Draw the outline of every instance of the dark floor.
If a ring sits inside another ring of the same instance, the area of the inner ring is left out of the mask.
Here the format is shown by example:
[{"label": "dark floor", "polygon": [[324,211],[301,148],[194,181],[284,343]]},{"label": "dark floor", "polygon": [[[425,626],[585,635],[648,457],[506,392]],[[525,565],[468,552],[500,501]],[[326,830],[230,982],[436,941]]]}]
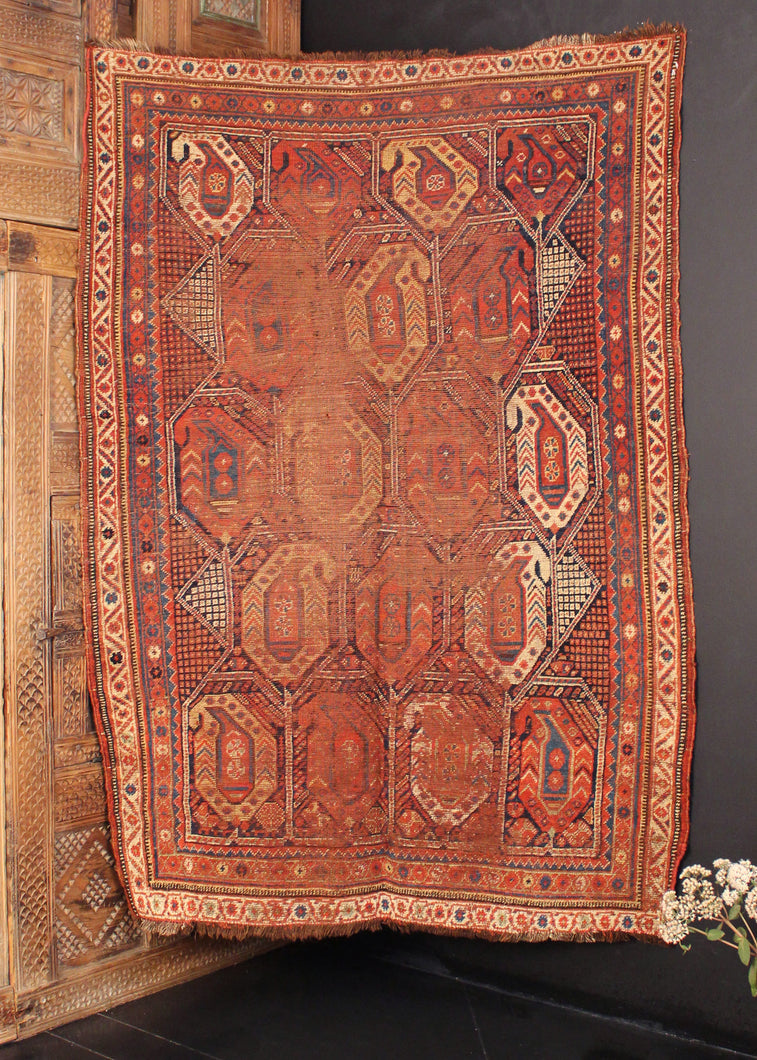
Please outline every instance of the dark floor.
[{"label": "dark floor", "polygon": [[516,1058],[548,1058],[594,1060],[696,1060],[707,1057],[756,1056],[693,1039],[660,1026],[598,1015],[580,1007],[517,991],[496,989],[452,975],[447,966],[395,935],[382,935],[290,945],[238,966],[0,1049],[0,1060],[42,1059],[78,1060],[93,1056],[124,1060],[175,1060],[194,1057],[281,1060],[370,1060],[446,1060]]}]

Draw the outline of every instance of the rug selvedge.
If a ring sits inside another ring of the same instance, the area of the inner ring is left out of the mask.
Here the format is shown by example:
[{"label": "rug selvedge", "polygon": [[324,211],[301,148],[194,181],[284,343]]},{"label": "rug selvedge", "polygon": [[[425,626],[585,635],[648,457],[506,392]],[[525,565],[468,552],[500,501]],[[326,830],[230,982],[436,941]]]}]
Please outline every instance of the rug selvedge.
[{"label": "rug selvedge", "polygon": [[693,714],[693,635],[677,306],[677,176],[683,35],[668,32],[626,40],[548,44],[513,54],[368,62],[190,59],[100,49],[91,52],[80,359],[90,677],[109,774],[114,837],[127,895],[137,915],[153,925],[291,934],[342,932],[382,923],[510,938],[655,936],[661,899],[685,846]]}]

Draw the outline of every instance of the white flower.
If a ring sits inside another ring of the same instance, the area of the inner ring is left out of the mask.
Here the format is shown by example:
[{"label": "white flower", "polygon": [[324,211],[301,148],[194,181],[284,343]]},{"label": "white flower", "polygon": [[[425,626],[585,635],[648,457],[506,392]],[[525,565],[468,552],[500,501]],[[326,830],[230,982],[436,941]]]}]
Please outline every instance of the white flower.
[{"label": "white flower", "polygon": [[687,936],[688,932],[686,925],[682,922],[678,921],[661,922],[660,932],[661,938],[668,943],[679,943]]},{"label": "white flower", "polygon": [[680,915],[684,917],[688,921],[694,919],[696,912],[696,907],[697,903],[692,895],[688,893],[684,893],[679,896]]},{"label": "white flower", "polygon": [[[722,910],[722,900],[715,891],[711,881],[705,877],[711,874],[706,870],[701,870],[702,876],[686,875],[687,869],[682,874],[683,901],[690,901],[692,905],[692,919],[712,919],[718,917]],[[698,865],[691,869],[702,869]]]},{"label": "white flower", "polygon": [[738,891],[725,887],[722,893],[722,898],[724,905],[731,908],[740,896]]},{"label": "white flower", "polygon": [[660,933],[663,940],[669,943],[678,943],[688,934],[688,918],[680,900],[674,891],[668,891],[663,895],[661,913]]},{"label": "white flower", "polygon": [[716,871],[715,879],[717,884],[723,888],[726,884],[728,871],[731,866],[731,862],[726,859],[718,859],[714,861],[713,866]]},{"label": "white flower", "polygon": [[663,894],[661,912],[663,920],[665,920],[677,917],[679,909],[679,901],[675,891],[667,891]]},{"label": "white flower", "polygon": [[747,895],[744,904],[744,909],[748,915],[757,920],[757,885],[754,885]]},{"label": "white flower", "polygon": [[740,894],[744,894],[749,888],[751,884],[757,877],[757,868],[750,862],[746,860],[742,860],[737,863],[731,865],[727,873],[727,882],[729,887]]},{"label": "white flower", "polygon": [[680,874],[680,878],[683,880],[689,878],[705,878],[711,876],[711,871],[698,864],[694,864],[685,868]]}]

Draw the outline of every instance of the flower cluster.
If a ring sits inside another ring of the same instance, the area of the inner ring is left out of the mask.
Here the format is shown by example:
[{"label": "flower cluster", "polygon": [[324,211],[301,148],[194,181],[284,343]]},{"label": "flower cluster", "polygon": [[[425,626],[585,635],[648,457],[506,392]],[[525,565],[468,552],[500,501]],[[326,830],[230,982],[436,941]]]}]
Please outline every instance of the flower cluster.
[{"label": "flower cluster", "polygon": [[718,859],[712,864],[716,872],[715,881],[722,889],[722,896],[724,904],[730,908],[740,899],[744,898],[745,903],[750,902],[753,910],[757,899],[757,867],[748,861],[743,860],[736,863],[732,863],[726,859]]},{"label": "flower cluster", "polygon": [[[691,947],[683,941],[691,933],[701,934],[712,941],[719,941],[737,950],[740,960],[748,969],[748,979],[753,997],[757,995],[757,937],[747,918],[757,921],[757,866],[746,860],[732,862],[726,859],[717,859],[713,865],[714,872],[699,865],[692,865],[683,870],[680,876],[680,892],[668,891],[663,896],[661,911],[660,934],[666,942],[679,944],[685,951]],[[714,921],[713,926],[705,929],[694,926],[699,921]]]}]

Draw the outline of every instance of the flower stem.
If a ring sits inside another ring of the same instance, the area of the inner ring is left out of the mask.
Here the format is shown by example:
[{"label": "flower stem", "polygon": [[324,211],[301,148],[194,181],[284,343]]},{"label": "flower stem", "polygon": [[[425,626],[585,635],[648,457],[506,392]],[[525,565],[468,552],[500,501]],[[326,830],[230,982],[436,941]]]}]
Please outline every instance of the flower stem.
[{"label": "flower stem", "polygon": [[[702,929],[694,927],[690,924],[689,929],[690,931],[695,932],[707,937],[707,932]],[[738,946],[734,943],[730,942],[725,939],[720,939],[719,942],[734,949],[738,949]]]},{"label": "flower stem", "polygon": [[752,947],[753,951],[757,951],[757,938],[751,928],[748,921],[741,912],[740,917],[752,941]]}]

